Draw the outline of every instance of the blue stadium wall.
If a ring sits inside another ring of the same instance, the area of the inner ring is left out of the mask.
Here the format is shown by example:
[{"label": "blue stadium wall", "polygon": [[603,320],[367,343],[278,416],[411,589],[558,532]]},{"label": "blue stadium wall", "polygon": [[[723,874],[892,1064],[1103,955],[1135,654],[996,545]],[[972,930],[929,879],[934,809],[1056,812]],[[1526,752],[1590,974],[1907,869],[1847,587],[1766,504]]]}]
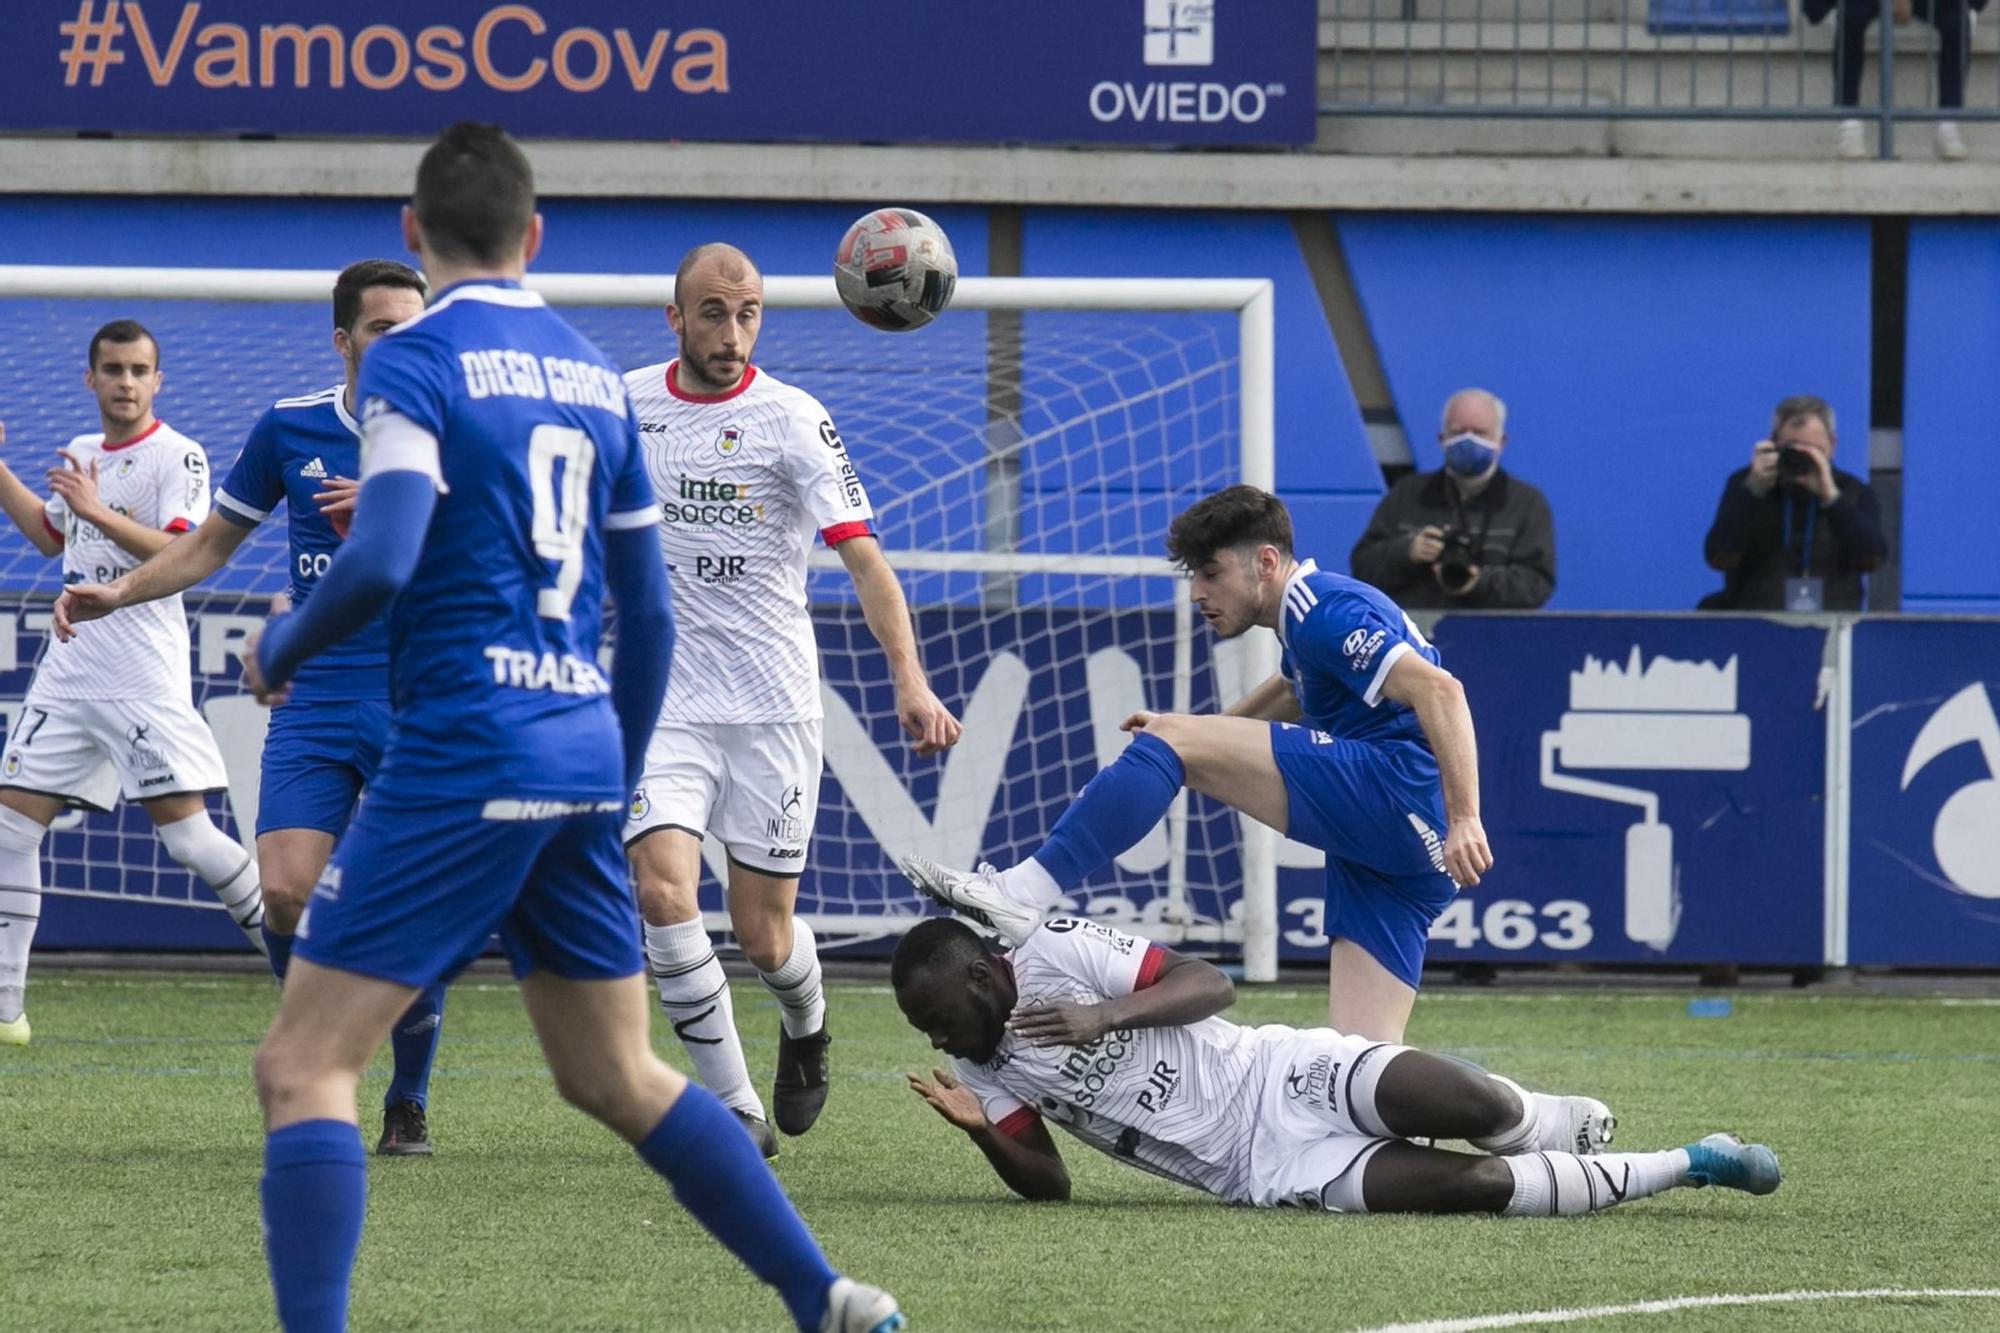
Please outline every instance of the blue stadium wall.
[{"label": "blue stadium wall", "polygon": [[[1861,219],[1546,218],[1497,215],[1340,214],[1333,218],[1399,415],[1424,468],[1437,465],[1434,419],[1447,392],[1468,383],[1493,388],[1511,405],[1509,467],[1549,493],[1559,546],[1558,609],[1686,609],[1717,582],[1700,560],[1700,543],[1725,475],[1745,460],[1777,398],[1802,391],[1825,395],[1840,414],[1840,465],[1865,474],[1870,393],[1869,224]],[[1278,291],[1277,481],[1298,515],[1301,547],[1338,568],[1383,489],[1357,404],[1287,216],[1271,213],[1050,209],[1023,211],[1023,271],[1031,275],[1268,275]],[[1991,365],[2000,348],[2000,222],[1913,222],[1910,241],[1903,560],[1909,609],[2000,609],[2000,567],[1984,516],[2000,486]],[[9,262],[336,267],[357,257],[401,250],[391,201],[146,199],[140,228],[130,200],[15,197],[0,201],[0,251]],[[861,205],[549,199],[544,270],[660,271],[698,241],[727,236],[747,246],[769,272],[822,272],[834,239]],[[943,205],[929,209],[953,235],[964,273],[985,272],[988,234],[983,209]],[[233,448],[216,441],[216,463],[226,465]]]}]

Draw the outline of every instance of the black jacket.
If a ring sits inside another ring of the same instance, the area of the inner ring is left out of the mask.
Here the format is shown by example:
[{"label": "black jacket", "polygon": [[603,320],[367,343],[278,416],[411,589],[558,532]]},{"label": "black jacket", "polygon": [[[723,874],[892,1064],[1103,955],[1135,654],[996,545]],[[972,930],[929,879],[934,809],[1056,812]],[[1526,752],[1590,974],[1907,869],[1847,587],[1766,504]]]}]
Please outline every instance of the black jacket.
[{"label": "black jacket", "polygon": [[[1823,507],[1815,495],[1781,483],[1759,498],[1746,486],[1747,466],[1729,476],[1705,542],[1705,561],[1725,574],[1725,589],[1702,602],[1705,609],[1783,610],[1785,580],[1805,573],[1823,579],[1823,604],[1826,610],[1857,611],[1865,605],[1865,574],[1879,567],[1888,555],[1877,498],[1865,480],[1836,469],[1833,474],[1839,496],[1833,505]],[[1810,527],[1811,549],[1802,570],[1800,556]]]},{"label": "black jacket", "polygon": [[[1555,584],[1555,549],[1551,511],[1543,494],[1531,484],[1512,477],[1502,468],[1474,498],[1463,502],[1443,471],[1411,475],[1400,480],[1381,501],[1349,557],[1353,576],[1380,588],[1405,609],[1533,609],[1548,601]],[[1413,535],[1428,525],[1466,531],[1476,542],[1473,562],[1481,568],[1479,582],[1465,597],[1446,594],[1428,566],[1411,563],[1408,552]]]}]

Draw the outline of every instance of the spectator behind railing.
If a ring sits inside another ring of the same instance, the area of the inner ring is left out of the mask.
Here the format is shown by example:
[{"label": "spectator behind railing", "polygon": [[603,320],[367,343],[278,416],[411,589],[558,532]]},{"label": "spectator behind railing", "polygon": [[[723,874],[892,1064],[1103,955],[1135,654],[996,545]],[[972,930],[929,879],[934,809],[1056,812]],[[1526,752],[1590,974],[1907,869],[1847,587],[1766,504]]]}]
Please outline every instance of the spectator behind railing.
[{"label": "spectator behind railing", "polygon": [[1725,588],[1700,602],[1701,610],[1861,610],[1865,600],[1865,574],[1881,566],[1887,554],[1878,500],[1866,481],[1832,467],[1835,416],[1823,398],[1802,395],[1783,399],[1775,408],[1769,437],[1755,443],[1751,464],[1729,476],[1704,545],[1707,564],[1725,574]]},{"label": "spectator behind railing", "polygon": [[1541,491],[1501,470],[1500,457],[1506,443],[1504,402],[1485,390],[1468,387],[1452,395],[1445,404],[1439,435],[1446,463],[1442,471],[1403,477],[1380,503],[1349,558],[1353,575],[1384,590],[1404,609],[1533,609],[1548,601],[1555,583],[1553,517]]},{"label": "spectator behind railing", "polygon": [[[1939,33],[1937,87],[1941,109],[1954,109],[1964,106],[1964,87],[1969,59],[1971,10],[1983,10],[1988,0],[1963,0],[1892,0],[1892,19],[1898,25],[1909,22],[1914,15],[1928,20]],[[1815,25],[1838,10],[1834,50],[1834,73],[1838,106],[1858,107],[1865,60],[1865,31],[1880,18],[1881,0],[1803,0],[1802,13]],[[1836,151],[1841,158],[1860,159],[1867,155],[1863,120],[1851,118],[1839,122]],[[1964,160],[1968,151],[1956,122],[1947,120],[1937,123],[1935,134],[1937,156],[1949,160]],[[1893,53],[1893,34],[1885,27],[1881,42],[1883,53]]]}]

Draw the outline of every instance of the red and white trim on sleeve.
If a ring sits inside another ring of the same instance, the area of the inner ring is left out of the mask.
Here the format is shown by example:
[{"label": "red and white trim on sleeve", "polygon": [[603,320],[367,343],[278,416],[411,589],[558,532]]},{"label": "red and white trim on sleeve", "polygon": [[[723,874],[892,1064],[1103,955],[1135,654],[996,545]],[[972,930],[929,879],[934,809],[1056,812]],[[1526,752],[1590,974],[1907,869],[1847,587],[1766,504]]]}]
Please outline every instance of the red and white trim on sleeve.
[{"label": "red and white trim on sleeve", "polygon": [[1040,1114],[1032,1107],[1023,1105],[1006,1116],[994,1127],[1001,1133],[1011,1138],[1018,1138],[1040,1120]]},{"label": "red and white trim on sleeve", "polygon": [[1141,960],[1134,984],[1134,991],[1146,989],[1156,981],[1165,961],[1165,951],[1159,944],[1149,944],[1145,954]]},{"label": "red and white trim on sleeve", "polygon": [[663,378],[665,387],[672,396],[682,401],[705,404],[721,403],[733,399],[746,391],[756,377],[757,371],[755,365],[747,365],[741,378],[733,388],[720,394],[698,394],[684,391],[678,386],[676,373],[678,358],[667,365]]},{"label": "red and white trim on sleeve", "polygon": [[192,526],[189,520],[184,517],[177,517],[165,526],[164,531],[176,535],[185,533],[191,530]]},{"label": "red and white trim on sleeve", "polygon": [[41,515],[42,525],[47,533],[59,543],[66,542],[65,534],[50,523],[44,511]]},{"label": "red and white trim on sleeve", "polygon": [[821,530],[822,540],[827,547],[832,548],[843,542],[859,537],[872,536],[872,531],[868,522],[863,519],[835,524]]},{"label": "red and white trim on sleeve", "polygon": [[104,443],[102,447],[105,452],[114,452],[134,446],[145,441],[161,428],[163,421],[156,419],[152,425],[130,439],[117,444]]}]

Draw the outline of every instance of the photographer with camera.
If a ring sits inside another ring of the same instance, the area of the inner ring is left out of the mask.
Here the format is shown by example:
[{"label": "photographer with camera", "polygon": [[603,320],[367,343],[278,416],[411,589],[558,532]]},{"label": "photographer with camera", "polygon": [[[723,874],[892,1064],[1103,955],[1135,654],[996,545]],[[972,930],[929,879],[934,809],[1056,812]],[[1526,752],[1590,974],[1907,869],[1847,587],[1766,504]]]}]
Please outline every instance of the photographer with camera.
[{"label": "photographer with camera", "polygon": [[1452,395],[1444,406],[1439,433],[1445,464],[1441,471],[1405,476],[1384,497],[1349,557],[1353,575],[1384,590],[1404,609],[1533,609],[1545,603],[1553,591],[1555,574],[1553,523],[1548,505],[1540,490],[1500,469],[1500,457],[1506,443],[1504,402],[1485,390],[1468,387]]},{"label": "photographer with camera", "polygon": [[1824,399],[1803,395],[1784,399],[1775,408],[1769,437],[1756,442],[1750,464],[1729,476],[1704,545],[1707,564],[1725,574],[1725,588],[1702,601],[1701,609],[1818,611],[1863,609],[1866,574],[1882,565],[1887,553],[1878,500],[1865,480],[1832,467],[1835,415]]}]

